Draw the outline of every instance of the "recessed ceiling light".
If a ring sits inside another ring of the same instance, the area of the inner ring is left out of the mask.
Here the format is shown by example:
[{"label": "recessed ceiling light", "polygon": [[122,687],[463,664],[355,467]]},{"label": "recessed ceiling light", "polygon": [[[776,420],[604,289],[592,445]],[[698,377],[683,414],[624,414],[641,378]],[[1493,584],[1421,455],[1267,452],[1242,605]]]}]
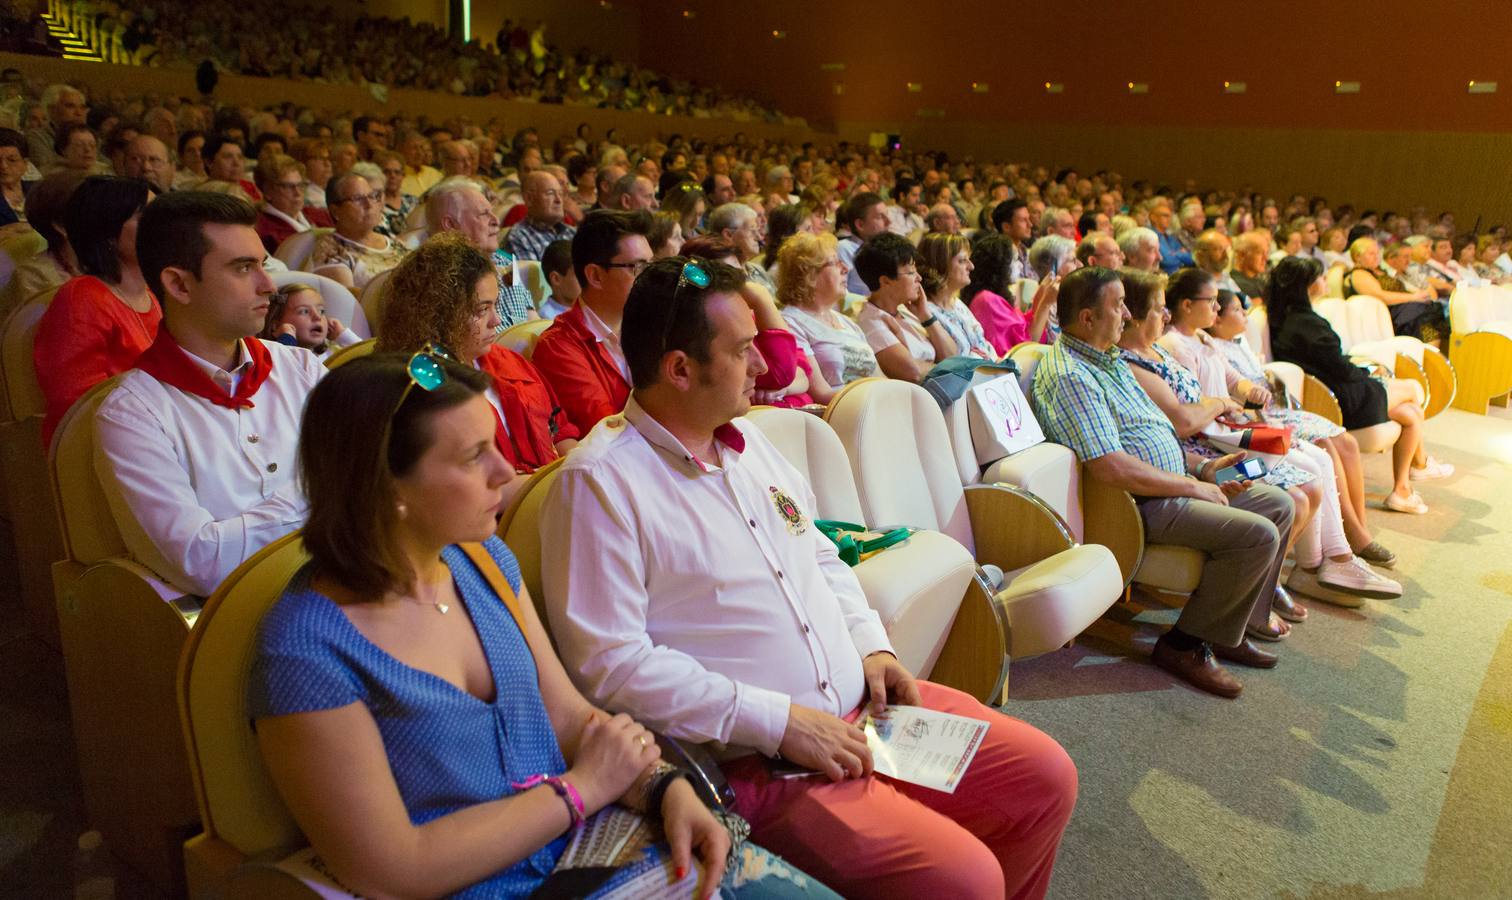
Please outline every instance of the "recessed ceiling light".
[{"label": "recessed ceiling light", "polygon": [[1472,94],[1491,94],[1497,92],[1498,83],[1493,81],[1475,81],[1471,80],[1468,85],[1468,92]]},{"label": "recessed ceiling light", "polygon": [[916,82],[908,82],[906,85],[907,90],[912,93],[920,93],[923,89],[923,84]]},{"label": "recessed ceiling light", "polygon": [[1335,81],[1335,87],[1336,93],[1343,94],[1356,94],[1360,93],[1361,87],[1361,83],[1357,81]]},{"label": "recessed ceiling light", "polygon": [[1225,93],[1234,94],[1243,94],[1247,92],[1247,83],[1240,81],[1224,81],[1223,86]]},{"label": "recessed ceiling light", "polygon": [[780,40],[785,39],[787,35],[786,31],[780,30],[772,30],[772,38]]},{"label": "recessed ceiling light", "polygon": [[1140,82],[1128,82],[1127,85],[1129,93],[1134,94],[1145,94],[1149,93],[1149,84]]},{"label": "recessed ceiling light", "polygon": [[1059,94],[1063,93],[1065,89],[1065,85],[1063,83],[1047,82],[1044,85],[1046,92],[1052,94]]}]

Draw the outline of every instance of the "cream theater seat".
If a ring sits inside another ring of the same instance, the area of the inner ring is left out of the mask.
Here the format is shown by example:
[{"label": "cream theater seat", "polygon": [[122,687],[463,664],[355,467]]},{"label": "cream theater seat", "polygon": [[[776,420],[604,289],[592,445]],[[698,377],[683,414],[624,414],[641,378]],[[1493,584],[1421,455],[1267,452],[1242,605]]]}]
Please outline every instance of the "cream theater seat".
[{"label": "cream theater seat", "polygon": [[1450,359],[1459,378],[1459,391],[1453,403],[1457,408],[1484,415],[1492,402],[1505,406],[1512,387],[1512,288],[1501,286],[1457,287],[1448,302],[1451,333]]},{"label": "cream theater seat", "polygon": [[294,234],[283,240],[275,251],[274,256],[286,264],[291,271],[303,270],[308,263],[311,256],[317,239],[322,235],[335,232],[333,228],[312,228],[307,231]]},{"label": "cream theater seat", "polygon": [[552,324],[552,320],[546,319],[524,321],[502,331],[495,340],[496,343],[516,352],[528,359],[532,356],[534,348],[542,335]]},{"label": "cream theater seat", "polygon": [[[963,602],[950,644],[972,642],[973,649],[946,646],[945,653],[971,662],[992,657],[992,648],[1007,658],[1025,658],[1063,647],[1117,601],[1124,587],[1115,560],[1107,547],[1077,543],[1053,510],[1035,496],[1005,484],[962,484],[939,405],[923,388],[905,381],[875,378],[850,383],[832,400],[825,417],[846,447],[866,523],[902,524],[944,532],[969,550],[980,565],[1001,569],[988,603]],[[995,695],[1007,696],[1007,669],[1003,667],[1003,687]]]},{"label": "cream theater seat", "polygon": [[182,841],[193,833],[196,813],[173,691],[179,653],[200,609],[200,599],[180,593],[130,559],[94,469],[94,413],[118,379],[97,384],[64,415],[54,437],[50,481],[58,497],[58,516],[64,543],[63,558],[52,567],[72,723],[86,811],[93,826],[101,832],[109,849],[164,891],[175,894],[182,888]]},{"label": "cream theater seat", "polygon": [[[902,663],[920,677],[930,677],[945,647],[960,606],[976,575],[976,563],[962,545],[938,531],[920,530],[907,541],[864,560],[853,569],[872,608],[878,613]],[[810,413],[792,409],[756,407],[746,417],[767,436],[787,460],[805,476],[815,493],[817,506],[810,517],[881,527],[892,523],[870,522],[864,518],[844,447],[829,425]],[[945,672],[960,670],[962,661],[951,659],[943,663]],[[995,686],[997,672],[991,672],[986,689]],[[950,685],[969,690],[970,685]]]}]

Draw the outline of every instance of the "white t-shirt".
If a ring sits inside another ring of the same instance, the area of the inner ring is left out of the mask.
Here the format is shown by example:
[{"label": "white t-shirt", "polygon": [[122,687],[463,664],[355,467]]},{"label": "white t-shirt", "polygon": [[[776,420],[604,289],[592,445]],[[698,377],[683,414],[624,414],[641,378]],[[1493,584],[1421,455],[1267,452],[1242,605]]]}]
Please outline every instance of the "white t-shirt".
[{"label": "white t-shirt", "polygon": [[808,354],[818,365],[825,380],[833,387],[864,377],[880,376],[881,372],[874,353],[860,326],[836,312],[831,311],[832,322],[796,306],[786,306],[781,312],[802,351]]},{"label": "white t-shirt", "polygon": [[[888,323],[886,313],[869,301],[862,308],[858,315],[860,327],[874,353],[879,353],[899,343],[898,338]],[[919,326],[899,315],[898,319],[904,338],[905,348],[914,359],[924,363],[934,363],[936,359],[935,350]]]}]

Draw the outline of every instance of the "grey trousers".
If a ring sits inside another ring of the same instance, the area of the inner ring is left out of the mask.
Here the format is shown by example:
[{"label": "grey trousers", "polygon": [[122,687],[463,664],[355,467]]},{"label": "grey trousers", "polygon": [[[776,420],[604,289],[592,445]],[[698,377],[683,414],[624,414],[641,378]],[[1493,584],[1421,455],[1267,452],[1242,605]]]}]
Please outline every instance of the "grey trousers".
[{"label": "grey trousers", "polygon": [[1208,555],[1200,581],[1179,618],[1176,626],[1186,633],[1213,644],[1234,647],[1244,638],[1246,624],[1255,616],[1264,623],[1279,575],[1294,515],[1294,503],[1285,491],[1260,482],[1232,499],[1228,507],[1192,498],[1147,498],[1138,503],[1145,526],[1147,542],[1192,547]]}]

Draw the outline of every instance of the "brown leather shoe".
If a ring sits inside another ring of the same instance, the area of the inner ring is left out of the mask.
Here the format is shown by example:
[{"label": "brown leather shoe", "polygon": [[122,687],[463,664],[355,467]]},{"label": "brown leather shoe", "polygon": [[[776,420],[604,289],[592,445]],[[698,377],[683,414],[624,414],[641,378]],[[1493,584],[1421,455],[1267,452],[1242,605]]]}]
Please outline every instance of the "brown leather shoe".
[{"label": "brown leather shoe", "polygon": [[1267,669],[1276,667],[1278,660],[1278,655],[1260,649],[1249,638],[1244,638],[1236,647],[1230,647],[1214,644],[1211,649],[1217,658],[1244,666]]},{"label": "brown leather shoe", "polygon": [[1156,642],[1151,658],[1154,665],[1201,690],[1230,699],[1239,696],[1242,690],[1242,684],[1216,661],[1210,646],[1203,642],[1193,649],[1185,651],[1177,650],[1163,637]]}]

